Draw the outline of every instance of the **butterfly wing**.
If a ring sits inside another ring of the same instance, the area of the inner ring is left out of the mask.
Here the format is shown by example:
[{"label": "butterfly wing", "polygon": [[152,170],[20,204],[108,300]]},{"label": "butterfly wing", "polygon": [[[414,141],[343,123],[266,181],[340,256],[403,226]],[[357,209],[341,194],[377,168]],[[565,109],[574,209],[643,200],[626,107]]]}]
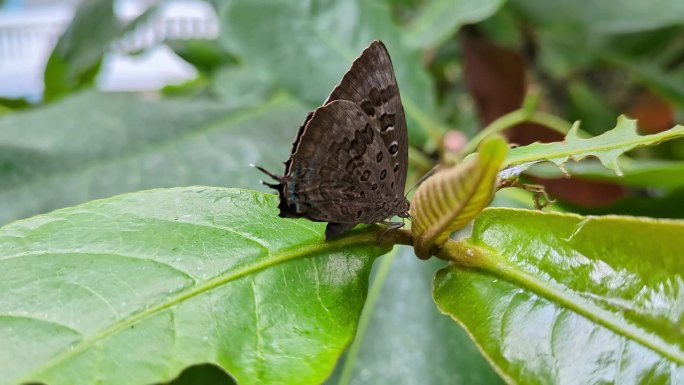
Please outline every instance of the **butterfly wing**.
[{"label": "butterfly wing", "polygon": [[369,119],[359,105],[350,101],[338,100],[318,108],[308,120],[300,136],[289,162],[287,175],[281,178],[281,202],[286,201],[281,207],[281,214],[288,216],[301,216],[320,221],[353,224],[378,222],[392,215],[397,197],[395,193],[397,180],[392,168],[394,158],[389,152],[380,136],[372,127]]},{"label": "butterfly wing", "polygon": [[259,169],[277,180],[278,184],[267,184],[278,191],[280,198],[280,217],[304,217],[312,220],[329,222],[326,231],[326,239],[335,238],[359,223],[375,223],[395,215],[406,213],[408,209],[408,202],[403,196],[405,187],[408,158],[408,142],[405,116],[390,57],[383,43],[374,41],[365,49],[327,99],[323,106],[308,115],[299,130],[293,145],[292,154],[285,164],[285,176],[278,176],[260,167]]},{"label": "butterfly wing", "polygon": [[368,117],[372,127],[379,133],[386,148],[393,157],[391,168],[393,173],[396,177],[395,189],[400,195],[404,195],[408,161],[408,144],[406,120],[394,71],[388,51],[382,42],[375,40],[368,46],[354,62],[339,84],[334,89],[324,104],[326,105],[336,100],[347,100],[356,103]]}]

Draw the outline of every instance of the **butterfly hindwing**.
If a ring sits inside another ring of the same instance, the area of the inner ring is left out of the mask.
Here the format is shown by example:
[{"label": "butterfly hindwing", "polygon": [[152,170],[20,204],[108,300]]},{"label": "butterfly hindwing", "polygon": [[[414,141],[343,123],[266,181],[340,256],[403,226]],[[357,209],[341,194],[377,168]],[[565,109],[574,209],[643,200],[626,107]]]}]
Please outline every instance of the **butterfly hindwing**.
[{"label": "butterfly hindwing", "polygon": [[392,158],[379,135],[371,126],[368,118],[358,105],[352,102],[340,100],[332,102],[316,110],[304,128],[290,161],[289,170],[286,183],[286,190],[291,193],[287,198],[293,206],[293,210],[315,220],[345,223],[373,223],[387,218],[392,202],[397,198],[393,191],[397,183],[392,170]]}]

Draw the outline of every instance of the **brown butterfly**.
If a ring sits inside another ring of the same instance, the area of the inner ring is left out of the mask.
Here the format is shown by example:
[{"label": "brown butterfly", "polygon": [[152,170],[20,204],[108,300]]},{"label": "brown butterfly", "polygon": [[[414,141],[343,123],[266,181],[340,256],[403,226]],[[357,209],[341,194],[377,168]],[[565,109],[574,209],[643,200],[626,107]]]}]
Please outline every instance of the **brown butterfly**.
[{"label": "brown butterfly", "polygon": [[361,53],[321,107],[308,114],[296,137],[290,158],[285,162],[285,176],[278,176],[262,168],[257,167],[280,183],[265,184],[277,190],[280,198],[280,217],[306,218],[316,221],[328,222],[325,233],[326,241],[338,237],[358,224],[382,223],[391,225],[390,229],[401,227],[403,223],[386,222],[386,219],[396,215],[405,218],[409,217],[409,202],[403,195],[407,176],[408,146],[406,120],[390,56],[384,44],[376,39]]}]

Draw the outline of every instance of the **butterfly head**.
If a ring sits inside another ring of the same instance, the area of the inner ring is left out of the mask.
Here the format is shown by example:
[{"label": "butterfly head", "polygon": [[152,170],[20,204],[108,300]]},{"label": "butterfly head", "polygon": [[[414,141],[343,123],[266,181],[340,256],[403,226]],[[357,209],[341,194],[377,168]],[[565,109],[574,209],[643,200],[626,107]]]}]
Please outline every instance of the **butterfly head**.
[{"label": "butterfly head", "polygon": [[397,207],[397,211],[398,213],[396,215],[402,218],[410,218],[410,214],[409,212],[410,206],[410,202],[404,197],[399,197],[396,201],[395,206]]}]

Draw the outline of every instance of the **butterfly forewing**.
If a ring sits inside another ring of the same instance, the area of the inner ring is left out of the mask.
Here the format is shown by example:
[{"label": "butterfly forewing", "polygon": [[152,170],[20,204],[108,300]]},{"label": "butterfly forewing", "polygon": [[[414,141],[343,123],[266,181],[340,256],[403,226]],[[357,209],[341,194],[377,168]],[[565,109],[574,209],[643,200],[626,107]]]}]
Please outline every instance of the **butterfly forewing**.
[{"label": "butterfly forewing", "polygon": [[325,104],[335,100],[349,100],[359,105],[369,118],[372,126],[379,132],[386,147],[393,156],[392,168],[397,180],[395,188],[403,195],[405,187],[408,159],[408,145],[406,121],[398,87],[389,53],[383,43],[379,41],[373,41],[353,63],[350,69],[328,97]]}]

